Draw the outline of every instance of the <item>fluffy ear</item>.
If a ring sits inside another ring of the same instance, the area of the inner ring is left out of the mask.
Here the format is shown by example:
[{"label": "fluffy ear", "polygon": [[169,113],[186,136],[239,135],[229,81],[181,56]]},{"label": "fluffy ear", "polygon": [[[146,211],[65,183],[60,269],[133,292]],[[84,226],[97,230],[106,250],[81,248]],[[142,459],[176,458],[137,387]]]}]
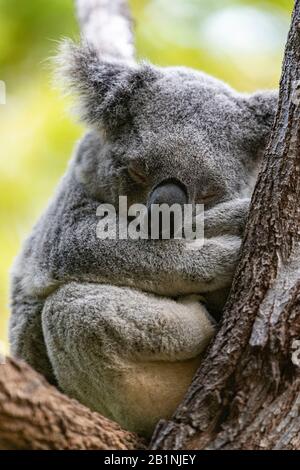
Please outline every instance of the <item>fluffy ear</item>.
[{"label": "fluffy ear", "polygon": [[261,91],[250,95],[243,95],[242,100],[242,115],[241,124],[243,128],[243,140],[254,160],[259,159],[267,144],[275,117],[278,103],[278,91]]},{"label": "fluffy ear", "polygon": [[78,45],[70,41],[64,41],[61,46],[58,57],[59,75],[63,82],[64,87],[67,92],[74,92],[78,99],[78,110],[81,120],[94,127],[101,128],[107,130],[112,130],[128,120],[130,112],[129,107],[130,101],[137,89],[155,78],[155,72],[153,68],[147,65],[130,65],[123,61],[113,60],[109,61],[100,59],[95,49],[88,45]]}]

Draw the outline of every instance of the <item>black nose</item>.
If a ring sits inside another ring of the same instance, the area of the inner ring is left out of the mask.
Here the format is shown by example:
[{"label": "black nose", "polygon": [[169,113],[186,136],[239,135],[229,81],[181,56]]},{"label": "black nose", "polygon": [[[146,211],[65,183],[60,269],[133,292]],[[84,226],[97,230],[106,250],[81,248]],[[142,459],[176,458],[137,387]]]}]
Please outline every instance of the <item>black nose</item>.
[{"label": "black nose", "polygon": [[[184,205],[188,203],[188,196],[186,188],[180,181],[174,180],[165,180],[155,187],[150,194],[148,201],[148,222],[149,234],[158,232],[158,238],[165,238],[162,217],[160,213],[158,220],[152,216],[152,205],[160,205],[165,204],[170,207],[175,204],[181,206],[182,210]],[[169,224],[170,230],[170,238],[173,238],[177,228],[173,212],[170,212]]]},{"label": "black nose", "polygon": [[166,204],[170,206],[174,204],[178,204],[183,205],[188,203],[188,198],[186,189],[184,185],[180,182],[176,180],[167,180],[162,182],[157,186],[154,189],[150,195],[148,202],[148,207],[151,207],[152,204]]}]

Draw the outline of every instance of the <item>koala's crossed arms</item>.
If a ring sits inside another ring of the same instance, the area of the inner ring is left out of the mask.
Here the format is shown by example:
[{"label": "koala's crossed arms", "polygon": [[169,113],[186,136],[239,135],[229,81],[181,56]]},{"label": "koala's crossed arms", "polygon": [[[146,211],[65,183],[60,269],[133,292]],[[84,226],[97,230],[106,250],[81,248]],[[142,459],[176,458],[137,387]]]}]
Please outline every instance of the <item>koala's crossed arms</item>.
[{"label": "koala's crossed arms", "polygon": [[[159,68],[148,65],[127,65],[119,61],[102,62],[91,48],[68,44],[65,61],[70,84],[80,94],[83,118],[92,129],[81,142],[52,202],[32,232],[15,264],[12,277],[12,314],[10,328],[12,352],[28,362],[64,391],[95,410],[142,434],[150,434],[159,418],[170,416],[182,398],[201,359],[201,354],[214,333],[214,324],[209,313],[220,311],[228,293],[238,258],[242,232],[259,163],[276,109],[277,97],[275,93],[268,92],[245,95],[237,93],[224,84],[202,73],[183,68]],[[102,202],[117,205],[119,195],[127,195],[130,204],[137,202],[146,204],[150,194],[163,180],[178,180],[185,187],[190,201],[205,204],[205,244],[198,248],[183,240],[99,240],[96,235],[98,205]],[[206,305],[199,302],[199,295],[205,295]]]}]

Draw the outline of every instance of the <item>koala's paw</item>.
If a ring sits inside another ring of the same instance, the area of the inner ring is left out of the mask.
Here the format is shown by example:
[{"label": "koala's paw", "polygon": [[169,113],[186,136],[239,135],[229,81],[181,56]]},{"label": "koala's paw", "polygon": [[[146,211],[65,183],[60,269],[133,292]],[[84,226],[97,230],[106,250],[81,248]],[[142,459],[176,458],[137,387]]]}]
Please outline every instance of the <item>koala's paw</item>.
[{"label": "koala's paw", "polygon": [[200,250],[204,245],[204,238],[198,238],[200,239],[188,240],[186,241],[185,248],[187,250]]},{"label": "koala's paw", "polygon": [[206,303],[206,298],[202,295],[194,294],[192,295],[182,296],[177,299],[177,302],[189,307],[194,311],[198,312],[198,314],[203,316],[204,315],[211,324],[212,328],[214,328],[217,324],[216,320],[213,318],[205,307]]}]

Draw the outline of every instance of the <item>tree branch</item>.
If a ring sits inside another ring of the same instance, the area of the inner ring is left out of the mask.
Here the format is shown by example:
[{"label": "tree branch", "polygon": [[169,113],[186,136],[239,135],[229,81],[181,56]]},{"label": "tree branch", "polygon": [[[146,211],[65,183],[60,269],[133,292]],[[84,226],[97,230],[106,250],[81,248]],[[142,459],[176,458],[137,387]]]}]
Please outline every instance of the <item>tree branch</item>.
[{"label": "tree branch", "polygon": [[295,7],[286,49],[280,91],[279,108],[252,201],[240,263],[238,267],[229,300],[225,309],[222,325],[200,368],[184,401],[171,421],[160,423],[153,438],[152,449],[206,448],[215,449],[300,449],[300,385],[299,368],[292,362],[293,342],[300,339],[300,252],[299,243],[300,213],[300,46],[300,0],[296,0]]},{"label": "tree branch", "polygon": [[44,378],[24,363],[8,358],[6,364],[0,365],[0,449],[33,450],[64,450],[68,449],[79,450],[107,450],[111,449],[128,450],[142,449],[146,446],[142,439],[132,433],[123,430],[115,423],[89,410],[77,402],[60,393],[57,389],[49,385]]},{"label": "tree branch", "polygon": [[83,37],[88,43],[92,45],[101,57],[105,57],[109,59],[120,59],[129,62],[133,62],[135,53],[134,43],[132,29],[132,21],[127,2],[127,0],[76,0],[77,11]]}]

